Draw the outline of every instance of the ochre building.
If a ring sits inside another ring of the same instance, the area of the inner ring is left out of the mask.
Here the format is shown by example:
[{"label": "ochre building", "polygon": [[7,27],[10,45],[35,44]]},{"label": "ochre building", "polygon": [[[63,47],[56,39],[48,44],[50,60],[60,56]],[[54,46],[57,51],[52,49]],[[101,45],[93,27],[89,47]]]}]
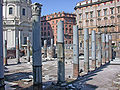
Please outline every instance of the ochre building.
[{"label": "ochre building", "polygon": [[115,45],[115,46],[120,47],[120,0],[84,0],[86,1],[82,1],[78,3],[77,4],[75,8],[75,12],[77,16],[76,20],[77,22],[78,27],[79,25],[79,29],[80,33],[79,31],[80,36],[79,41],[80,39],[80,44],[82,47],[83,40],[84,28],[88,28],[89,30],[90,35],[92,30],[96,30],[96,32],[100,31],[99,32],[112,34],[112,43],[116,44]]},{"label": "ochre building", "polygon": [[41,28],[42,42],[42,46],[44,42],[44,40],[47,40],[48,45],[50,45],[51,39],[54,39],[54,45],[56,45],[57,39],[57,24],[60,20],[63,21],[64,21],[64,43],[67,44],[72,44],[73,42],[73,25],[77,24],[76,23],[76,16],[77,15],[68,13],[62,12],[57,12],[59,13],[54,13],[49,15],[43,16],[41,18]]}]

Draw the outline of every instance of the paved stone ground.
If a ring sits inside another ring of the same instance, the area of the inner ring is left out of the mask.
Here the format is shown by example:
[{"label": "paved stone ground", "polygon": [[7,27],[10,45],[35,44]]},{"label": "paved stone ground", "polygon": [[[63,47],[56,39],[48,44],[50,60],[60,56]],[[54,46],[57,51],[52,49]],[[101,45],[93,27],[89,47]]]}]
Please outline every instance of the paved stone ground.
[{"label": "paved stone ground", "polygon": [[[120,73],[120,65],[108,65],[110,64],[103,66],[95,71],[90,73],[87,75],[83,77],[78,78],[76,81],[67,85],[66,84],[66,88],[73,88],[70,90],[80,90],[78,89],[85,90],[119,90],[117,86],[116,88],[113,84],[113,81],[118,73]],[[32,67],[31,63],[27,63],[27,61],[24,56],[23,58],[22,56],[21,60],[21,64],[15,64],[17,63],[15,59],[9,59],[8,62],[9,65],[7,66],[5,66],[5,78],[6,82],[4,83],[8,84],[6,86],[6,90],[32,90],[31,85],[32,87]],[[56,82],[57,80],[57,61],[56,59],[52,61],[43,61],[43,78],[44,86],[42,87],[47,87],[51,85],[51,82]],[[72,79],[73,81],[72,74],[72,59],[68,60],[66,60],[66,79]],[[45,89],[48,90],[60,90],[55,88],[57,88],[57,87],[53,85],[51,89],[51,86],[50,89]],[[83,60],[80,61],[80,65],[82,68],[83,64]],[[65,88],[61,90],[66,90]],[[117,59],[118,62],[120,59]]]}]

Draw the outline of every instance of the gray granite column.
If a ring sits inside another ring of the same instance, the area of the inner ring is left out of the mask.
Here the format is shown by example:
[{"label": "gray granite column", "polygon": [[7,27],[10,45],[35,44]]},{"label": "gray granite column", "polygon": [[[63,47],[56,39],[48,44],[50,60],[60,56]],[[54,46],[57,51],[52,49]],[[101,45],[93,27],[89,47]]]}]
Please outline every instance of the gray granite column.
[{"label": "gray granite column", "polygon": [[55,54],[55,49],[53,41],[53,39],[51,39],[51,58],[54,58]]},{"label": "gray granite column", "polygon": [[109,56],[111,62],[112,59],[112,35],[109,35]]},{"label": "gray granite column", "polygon": [[32,3],[32,33],[33,31],[32,36],[33,36],[32,43],[33,58],[33,82],[34,86],[37,86],[33,88],[35,89],[33,90],[41,90],[42,88],[42,65],[41,50],[41,34],[40,23],[41,11],[41,7],[42,5],[38,3],[34,3],[33,5]]},{"label": "gray granite column", "polygon": [[28,36],[27,38],[27,59],[29,63],[30,61],[30,41]]},{"label": "gray granite column", "polygon": [[4,71],[3,58],[3,25],[2,22],[3,24],[3,20],[2,16],[3,18],[2,8],[3,10],[2,5],[2,0],[0,0],[0,90],[4,90],[4,84],[5,86],[4,81]]},{"label": "gray granite column", "polygon": [[98,36],[97,34],[98,40],[98,66],[100,67],[102,64],[102,47],[101,43],[102,45],[101,40],[101,32],[98,32]]},{"label": "gray granite column", "polygon": [[105,33],[103,33],[102,36],[102,64],[105,64],[106,63],[106,59],[105,46]]},{"label": "gray granite column", "polygon": [[20,38],[16,37],[16,58],[18,65],[20,63],[19,52],[19,39]]},{"label": "gray granite column", "polygon": [[78,77],[79,75],[79,39],[78,26],[74,25],[73,28],[73,77]]},{"label": "gray granite column", "polygon": [[7,40],[4,40],[4,44],[3,49],[4,49],[3,52],[4,54],[3,53],[4,57],[4,64],[5,66],[8,65],[7,60]]},{"label": "gray granite column", "polygon": [[65,82],[65,60],[64,47],[64,23],[65,22],[62,21],[58,22],[57,33],[57,52],[58,66],[58,83],[62,83]]},{"label": "gray granite column", "polygon": [[106,34],[106,62],[109,62],[109,36],[110,35]]},{"label": "gray granite column", "polygon": [[96,34],[95,30],[92,30],[92,36],[91,34],[92,42],[92,69],[94,69],[95,71],[96,67]]},{"label": "gray granite column", "polygon": [[44,40],[44,58],[47,58],[47,40]]},{"label": "gray granite column", "polygon": [[87,74],[89,71],[89,32],[88,28],[85,28],[84,31],[84,70]]}]

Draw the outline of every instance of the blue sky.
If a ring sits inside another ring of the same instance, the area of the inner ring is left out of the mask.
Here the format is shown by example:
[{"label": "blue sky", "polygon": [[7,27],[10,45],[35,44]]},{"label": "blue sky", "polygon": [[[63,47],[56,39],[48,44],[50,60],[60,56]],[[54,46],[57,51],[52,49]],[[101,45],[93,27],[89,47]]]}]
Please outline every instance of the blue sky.
[{"label": "blue sky", "polygon": [[51,14],[55,12],[62,12],[63,11],[71,13],[74,11],[74,8],[77,3],[81,1],[79,0],[32,0],[33,4],[34,2],[38,2],[42,4],[43,5],[42,10],[42,17],[44,15]]}]

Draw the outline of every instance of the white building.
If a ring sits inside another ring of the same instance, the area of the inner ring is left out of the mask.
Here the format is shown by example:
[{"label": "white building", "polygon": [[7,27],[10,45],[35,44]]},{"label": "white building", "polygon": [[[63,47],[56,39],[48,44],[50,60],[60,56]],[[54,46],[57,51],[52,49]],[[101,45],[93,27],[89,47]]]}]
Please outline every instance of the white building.
[{"label": "white building", "polygon": [[31,15],[32,17],[31,12],[31,0],[3,0],[3,30],[4,28],[3,35],[3,39],[6,40],[7,40],[7,46],[9,50],[9,48],[13,48],[17,45],[15,43],[16,37],[19,37],[19,43],[20,47],[26,45],[27,41],[27,37],[29,36],[30,37],[30,41],[32,41],[32,34],[31,19]]}]

